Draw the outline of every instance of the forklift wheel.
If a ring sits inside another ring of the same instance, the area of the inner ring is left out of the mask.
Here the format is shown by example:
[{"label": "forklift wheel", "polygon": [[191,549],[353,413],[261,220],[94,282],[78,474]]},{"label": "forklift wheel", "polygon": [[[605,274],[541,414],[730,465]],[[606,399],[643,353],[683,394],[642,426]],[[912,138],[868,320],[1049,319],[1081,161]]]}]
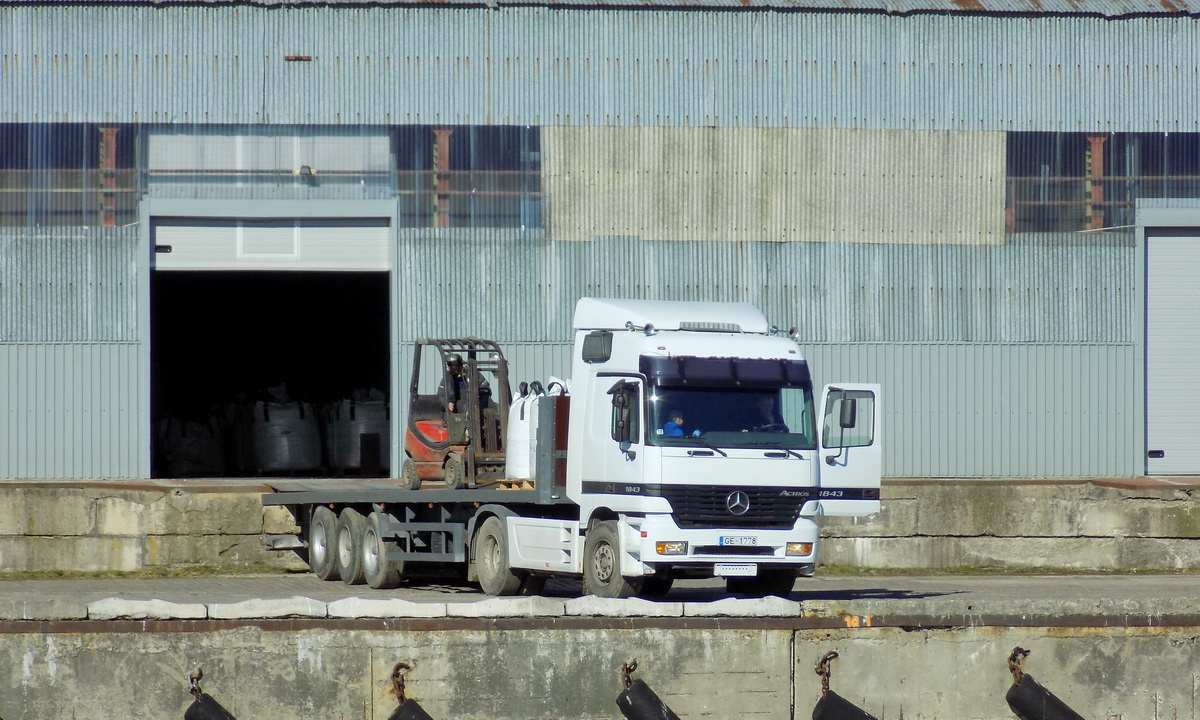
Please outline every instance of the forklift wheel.
[{"label": "forklift wheel", "polygon": [[401,476],[401,485],[404,489],[411,490],[420,490],[422,482],[417,474],[414,461],[410,458],[406,458],[402,461]]},{"label": "forklift wheel", "polygon": [[459,489],[465,487],[465,470],[462,455],[459,451],[451,451],[447,456],[443,467],[444,473],[444,484],[447,489]]}]

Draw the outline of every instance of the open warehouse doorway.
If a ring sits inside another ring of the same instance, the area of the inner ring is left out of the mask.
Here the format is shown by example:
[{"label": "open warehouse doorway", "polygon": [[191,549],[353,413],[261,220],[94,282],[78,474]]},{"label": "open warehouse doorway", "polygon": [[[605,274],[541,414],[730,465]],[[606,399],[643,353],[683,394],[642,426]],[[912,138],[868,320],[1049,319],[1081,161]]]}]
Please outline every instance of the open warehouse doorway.
[{"label": "open warehouse doorway", "polygon": [[[150,280],[150,374],[152,477],[232,477],[274,475],[320,478],[333,475],[389,476],[391,441],[391,296],[387,225],[285,220],[281,221],[220,221],[155,223],[154,230],[155,263]],[[375,249],[356,259],[352,247]]]}]

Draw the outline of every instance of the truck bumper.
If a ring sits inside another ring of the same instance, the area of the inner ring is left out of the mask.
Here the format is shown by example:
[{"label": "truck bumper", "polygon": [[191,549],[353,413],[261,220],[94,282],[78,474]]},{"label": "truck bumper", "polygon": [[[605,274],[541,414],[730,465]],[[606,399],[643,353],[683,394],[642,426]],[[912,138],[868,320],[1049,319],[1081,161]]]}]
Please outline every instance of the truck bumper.
[{"label": "truck bumper", "polygon": [[651,515],[644,517],[623,517],[622,523],[629,552],[622,553],[622,574],[629,577],[651,574],[667,566],[701,574],[721,575],[726,568],[731,572],[746,572],[746,566],[810,566],[814,564],[819,533],[817,525],[811,519],[799,518],[791,529],[713,529],[679,528],[670,515]]}]

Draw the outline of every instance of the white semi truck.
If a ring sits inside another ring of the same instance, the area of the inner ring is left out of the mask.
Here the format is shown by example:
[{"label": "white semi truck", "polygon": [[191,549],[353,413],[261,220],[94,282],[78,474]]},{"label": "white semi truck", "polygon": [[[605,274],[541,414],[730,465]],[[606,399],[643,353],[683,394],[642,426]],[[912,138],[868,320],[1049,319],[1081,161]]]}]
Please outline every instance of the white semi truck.
[{"label": "white semi truck", "polygon": [[[545,394],[526,393],[509,408],[507,367],[498,347],[487,340],[418,340],[405,442],[407,456],[400,481],[277,480],[263,504],[287,506],[296,517],[302,535],[268,537],[270,547],[299,549],[319,577],[386,588],[432,569],[457,564],[490,595],[536,593],[549,577],[582,577],[586,592],[606,597],[663,596],[680,577],[722,577],[732,593],[754,596],[788,593],[799,575],[813,570],[818,540],[817,516],[858,516],[878,513],[881,472],[880,386],[836,382],[815,399],[809,368],[793,336],[779,334],[756,308],[744,303],[678,302],[584,298],[576,304],[571,379]],[[491,375],[491,394],[464,392],[454,414],[445,409],[446,395],[420,391],[422,349],[444,364],[452,354],[463,358],[467,379]]]}]

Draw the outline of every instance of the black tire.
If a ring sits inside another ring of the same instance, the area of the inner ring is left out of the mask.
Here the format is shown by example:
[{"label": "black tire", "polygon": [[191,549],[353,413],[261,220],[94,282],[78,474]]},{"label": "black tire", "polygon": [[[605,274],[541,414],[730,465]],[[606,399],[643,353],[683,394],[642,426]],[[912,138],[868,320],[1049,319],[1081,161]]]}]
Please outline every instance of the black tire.
[{"label": "black tire", "polygon": [[792,590],[798,576],[798,570],[794,568],[760,568],[757,577],[735,578],[728,578],[726,582],[727,591],[731,594],[741,595],[746,597],[759,598],[773,595],[786,598]]},{"label": "black tire", "polygon": [[344,508],[338,518],[336,541],[336,556],[339,574],[343,582],[348,585],[356,585],[363,584],[364,580],[362,557],[362,542],[366,521],[362,514],[350,508]]},{"label": "black tire", "polygon": [[451,489],[462,489],[466,484],[464,460],[461,453],[456,451],[451,451],[447,456],[443,466],[443,481],[446,488]]},{"label": "black tire", "polygon": [[402,562],[389,561],[387,556],[389,545],[383,540],[378,513],[372,513],[365,523],[361,545],[362,549],[362,567],[365,580],[370,587],[376,589],[390,589],[399,586],[402,572]]},{"label": "black tire", "polygon": [[584,592],[601,597],[625,598],[637,595],[643,584],[643,578],[626,578],[620,575],[620,556],[617,520],[599,522],[588,531],[585,541],[583,564],[584,576]]},{"label": "black tire", "polygon": [[541,575],[526,574],[518,591],[517,595],[528,596],[536,596],[542,594],[549,577]]},{"label": "black tire", "polygon": [[645,598],[661,598],[666,596],[672,588],[674,579],[671,576],[663,574],[658,574],[651,576],[644,577],[642,588],[638,596]]},{"label": "black tire", "polygon": [[410,458],[406,457],[402,462],[401,473],[401,480],[400,484],[404,489],[411,490],[420,490],[422,483],[417,474],[414,461]]},{"label": "black tire", "polygon": [[492,516],[485,520],[476,535],[474,545],[474,552],[476,571],[480,586],[486,594],[493,596],[504,596],[516,594],[521,586],[523,578],[509,567],[507,540],[503,524],[499,518]]},{"label": "black tire", "polygon": [[337,518],[328,507],[320,506],[314,509],[308,528],[308,560],[313,574],[322,580],[333,581],[340,578],[336,557]]}]

